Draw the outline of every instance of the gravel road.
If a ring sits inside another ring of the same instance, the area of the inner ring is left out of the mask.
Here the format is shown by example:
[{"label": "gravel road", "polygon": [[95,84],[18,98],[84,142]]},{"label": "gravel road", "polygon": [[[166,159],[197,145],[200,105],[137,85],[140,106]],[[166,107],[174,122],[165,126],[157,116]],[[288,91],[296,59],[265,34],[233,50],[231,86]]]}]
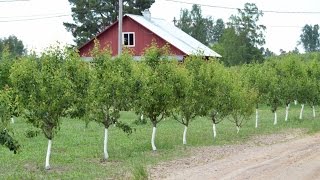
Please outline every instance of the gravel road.
[{"label": "gravel road", "polygon": [[190,151],[193,156],[168,162],[162,163],[149,169],[150,179],[185,180],[227,179],[233,180],[238,179],[253,179],[257,180],[262,179],[288,179],[293,180],[297,179],[309,180],[320,179],[320,134],[311,135],[306,135],[300,131],[293,131],[265,136],[258,136],[253,138],[244,144],[223,146],[216,146],[195,148]]}]

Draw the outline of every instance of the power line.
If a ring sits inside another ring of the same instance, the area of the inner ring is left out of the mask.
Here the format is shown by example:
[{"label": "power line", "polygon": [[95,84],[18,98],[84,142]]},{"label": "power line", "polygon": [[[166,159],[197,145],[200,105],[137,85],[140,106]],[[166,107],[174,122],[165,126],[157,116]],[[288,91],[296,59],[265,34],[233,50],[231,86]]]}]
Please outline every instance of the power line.
[{"label": "power line", "polygon": [[63,17],[70,16],[70,14],[62,14],[62,15],[46,16],[46,17],[30,18],[19,19],[7,20],[0,20],[0,23],[7,23],[11,22],[26,21],[32,21],[36,20],[49,19]]},{"label": "power line", "polygon": [[27,1],[31,1],[29,0],[0,0],[0,3],[9,2],[20,2],[25,1],[26,2]]},{"label": "power line", "polygon": [[64,15],[68,15],[65,13],[54,13],[50,14],[37,14],[31,15],[15,16],[1,16],[0,19],[11,19],[22,18],[20,19],[29,18],[34,18],[39,17],[37,18],[42,17],[53,16]]},{"label": "power line", "polygon": [[[243,8],[239,8],[224,6],[212,5],[208,4],[194,3],[188,2],[177,0],[162,0],[164,1],[180,3],[185,4],[191,4],[191,5],[195,4],[201,6],[216,8],[224,9],[235,10],[244,10]],[[320,14],[320,11],[284,11],[268,10],[261,10],[262,12],[267,13],[271,13],[288,14]]]}]

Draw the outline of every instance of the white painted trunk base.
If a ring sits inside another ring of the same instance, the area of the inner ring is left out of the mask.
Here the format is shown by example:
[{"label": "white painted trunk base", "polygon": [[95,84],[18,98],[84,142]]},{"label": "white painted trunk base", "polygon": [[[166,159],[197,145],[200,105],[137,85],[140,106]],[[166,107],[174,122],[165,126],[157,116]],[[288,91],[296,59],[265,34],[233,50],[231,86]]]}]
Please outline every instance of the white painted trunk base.
[{"label": "white painted trunk base", "polygon": [[290,105],[289,103],[286,107],[285,120],[286,122],[288,119],[289,111]]},{"label": "white painted trunk base", "polygon": [[11,117],[11,123],[14,124],[15,122],[13,117]]},{"label": "white painted trunk base", "polygon": [[277,123],[277,112],[275,110],[274,115],[274,125],[278,124]]},{"label": "white painted trunk base", "polygon": [[143,113],[142,115],[141,113],[140,120],[143,121],[144,117]]},{"label": "white painted trunk base", "polygon": [[295,101],[294,99],[294,104],[297,105],[298,104],[296,99]]},{"label": "white painted trunk base", "polygon": [[258,109],[256,109],[256,115],[255,128],[257,128],[258,127],[258,123],[259,115]]},{"label": "white painted trunk base", "polygon": [[51,148],[52,144],[52,140],[48,140],[48,144],[46,158],[45,165],[45,169],[48,170],[50,169],[50,165],[49,161],[50,161]]},{"label": "white painted trunk base", "polygon": [[187,141],[186,136],[188,127],[186,126],[185,125],[183,136],[183,145],[186,145],[187,143]]},{"label": "white painted trunk base", "polygon": [[213,123],[213,137],[216,138],[216,124]]},{"label": "white painted trunk base", "polygon": [[239,133],[240,129],[240,127],[238,126],[236,126],[237,131],[237,135]]},{"label": "white painted trunk base", "polygon": [[301,120],[303,115],[304,107],[304,103],[303,105],[302,103],[301,108],[299,119]]},{"label": "white painted trunk base", "polygon": [[315,106],[312,106],[313,112],[313,118],[317,117],[316,116]]},{"label": "white painted trunk base", "polygon": [[157,150],[155,144],[156,128],[157,127],[153,127],[152,137],[151,142],[152,146],[152,150],[155,151]]},{"label": "white painted trunk base", "polygon": [[107,160],[109,158],[108,151],[108,130],[109,129],[105,128],[104,135],[104,160]]}]

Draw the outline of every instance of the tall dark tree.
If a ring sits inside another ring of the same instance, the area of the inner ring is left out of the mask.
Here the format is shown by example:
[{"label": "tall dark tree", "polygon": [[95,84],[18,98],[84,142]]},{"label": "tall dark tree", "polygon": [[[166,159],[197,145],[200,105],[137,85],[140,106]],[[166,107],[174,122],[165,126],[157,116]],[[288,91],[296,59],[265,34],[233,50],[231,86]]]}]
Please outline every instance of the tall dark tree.
[{"label": "tall dark tree", "polygon": [[227,23],[228,27],[224,32],[220,39],[218,44],[213,47],[216,51],[222,55],[222,59],[226,65],[233,66],[231,65],[245,64],[253,62],[262,62],[263,58],[262,51],[257,46],[262,46],[265,42],[263,31],[266,29],[264,25],[258,25],[259,18],[264,14],[260,11],[254,3],[246,3],[243,9],[238,9],[238,14],[230,16],[230,22]]},{"label": "tall dark tree", "polygon": [[7,50],[10,55],[15,57],[23,55],[26,51],[25,46],[24,48],[23,42],[16,37],[17,36],[12,35],[6,38],[0,39],[0,57],[1,57],[3,52]]},{"label": "tall dark tree", "polygon": [[194,5],[193,4],[191,12],[187,9],[185,9],[181,10],[180,15],[180,19],[177,21],[176,26],[199,41],[206,45],[213,44],[217,42],[221,36],[224,29],[225,28],[224,23],[222,19],[218,19],[215,23],[212,17],[203,17],[201,9],[202,8],[198,5]]},{"label": "tall dark tree", "polygon": [[263,32],[267,28],[263,25],[259,25],[257,24],[261,16],[262,18],[263,14],[264,13],[260,10],[258,8],[254,3],[247,3],[244,5],[244,9],[238,9],[238,13],[237,15],[233,15],[230,17],[230,21],[228,25],[233,27],[237,30],[236,31],[238,34],[243,33],[246,35],[252,45],[255,46],[260,45],[260,46],[265,44],[265,40]]},{"label": "tall dark tree", "polygon": [[[108,26],[118,19],[119,0],[68,0],[72,7],[71,10],[74,23],[64,22],[64,25],[68,31],[70,31],[74,37],[74,40],[77,45],[81,45],[100,32],[104,30],[104,28]],[[123,13],[137,14],[141,14],[142,10],[149,9],[151,5],[156,1],[154,0],[123,0]]]},{"label": "tall dark tree", "polygon": [[246,64],[250,63],[254,61],[258,61],[259,62],[263,60],[263,57],[261,51],[250,43],[250,40],[247,38],[245,33],[243,33],[237,34],[235,29],[231,27],[226,29],[225,30],[223,34],[218,43],[213,46],[213,49],[223,56],[222,57],[221,60],[223,61],[225,65],[230,66],[242,64]]},{"label": "tall dark tree", "polygon": [[299,44],[303,44],[302,45],[306,52],[320,51],[319,31],[319,25],[317,24],[313,26],[311,25],[306,24],[303,28],[302,30],[302,34],[300,36],[300,40]]}]

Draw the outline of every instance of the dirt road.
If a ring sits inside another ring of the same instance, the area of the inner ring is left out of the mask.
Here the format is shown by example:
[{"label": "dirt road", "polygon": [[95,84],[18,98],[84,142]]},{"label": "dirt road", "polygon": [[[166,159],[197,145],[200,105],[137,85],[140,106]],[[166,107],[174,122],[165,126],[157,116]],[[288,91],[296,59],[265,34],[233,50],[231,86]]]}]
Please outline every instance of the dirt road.
[{"label": "dirt road", "polygon": [[150,179],[168,179],[173,180],[192,179],[196,180],[207,179],[269,179],[288,179],[292,180],[297,179],[304,179],[309,180],[320,179],[320,134],[310,136],[302,135],[299,133],[287,133],[283,134],[278,134],[270,136],[260,137],[256,137],[244,145],[237,145],[214,147],[199,148],[192,150],[194,156],[161,164],[150,169]]}]

